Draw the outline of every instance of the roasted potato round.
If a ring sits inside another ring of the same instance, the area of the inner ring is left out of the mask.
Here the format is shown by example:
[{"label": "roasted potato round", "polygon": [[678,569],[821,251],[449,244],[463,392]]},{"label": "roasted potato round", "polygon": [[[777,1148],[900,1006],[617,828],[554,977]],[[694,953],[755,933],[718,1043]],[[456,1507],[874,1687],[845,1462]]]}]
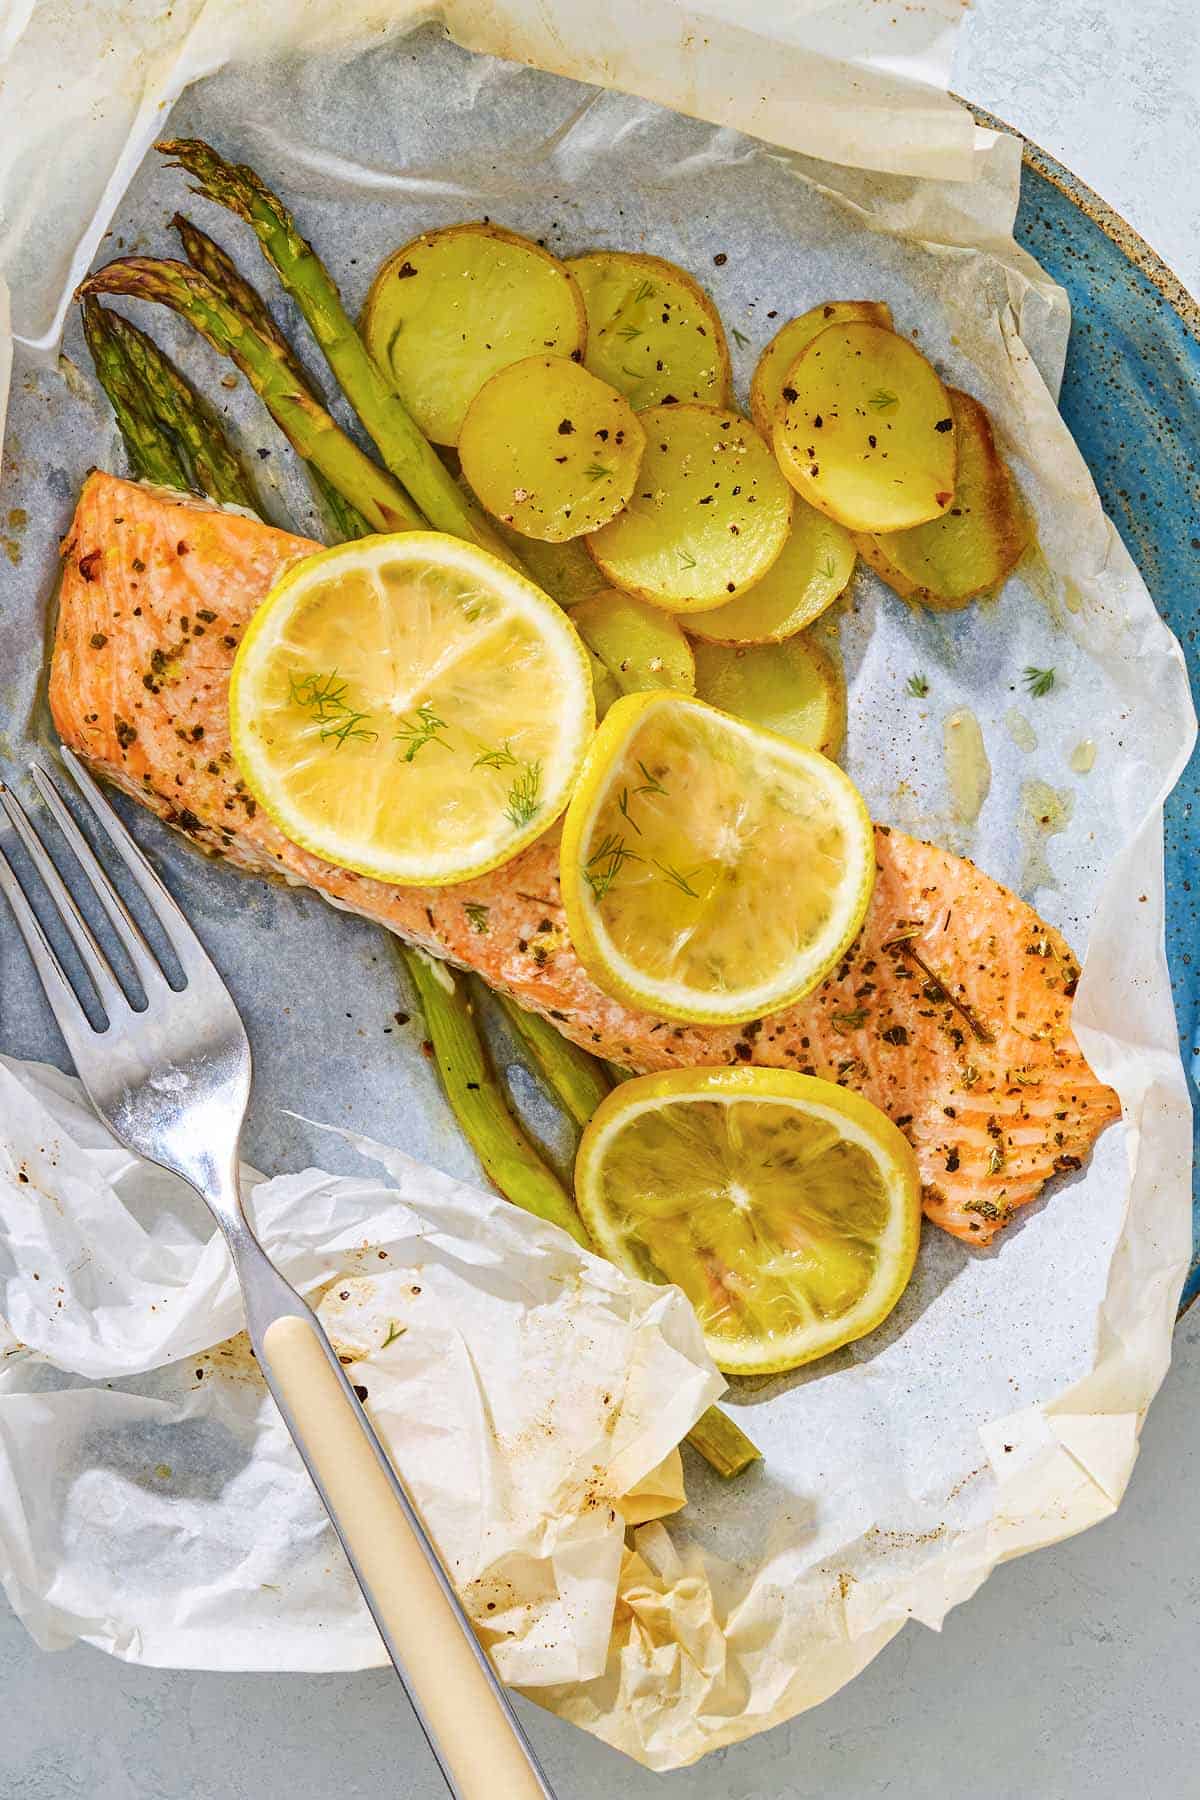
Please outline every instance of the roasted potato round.
[{"label": "roasted potato round", "polygon": [[634,489],[645,440],[643,428],[626,398],[576,363],[559,357],[535,356],[509,366],[492,377],[473,399],[462,424],[458,447],[464,476],[487,511],[527,537],[553,542],[576,538],[605,524],[624,507]]},{"label": "roasted potato round", "polygon": [[732,715],[787,737],[830,758],[836,758],[844,737],[846,714],[844,684],[840,670],[825,650],[801,634],[781,644],[734,646],[703,643],[695,644],[696,696]]},{"label": "roasted potato round", "polygon": [[625,393],[637,410],[672,400],[727,404],[731,394],[730,358],[722,323],[712,300],[687,272],[655,256],[617,251],[598,251],[568,260],[567,267],[578,283],[585,300],[588,334],[585,362],[588,369]]},{"label": "roasted potato round", "polygon": [[954,610],[977,596],[997,588],[1019,560],[1030,540],[1030,525],[1011,474],[996,447],[988,414],[982,404],[964,391],[948,389],[958,445],[958,470],[953,504],[940,518],[899,533],[859,534],[854,540],[865,561],[901,596],[937,609]]},{"label": "roasted potato round", "polygon": [[692,649],[674,617],[619,589],[606,589],[582,602],[572,610],[572,621],[589,650],[605,666],[622,694],[665,688],[690,693],[695,689],[695,665]]},{"label": "roasted potato round", "polygon": [[775,416],[789,368],[817,334],[835,324],[862,319],[891,329],[892,317],[890,309],[883,301],[827,301],[786,322],[761,352],[751,383],[750,398],[752,417],[759,430],[769,440],[772,434]]},{"label": "roasted potato round", "polygon": [[795,495],[790,532],[781,553],[765,576],[740,596],[698,616],[687,627],[693,636],[712,642],[729,644],[781,642],[807,627],[838,598],[851,580],[857,555],[850,533]]},{"label": "roasted potato round", "polygon": [[565,266],[536,243],[498,226],[483,222],[461,224],[423,234],[395,251],[379,269],[368,295],[359,325],[369,351],[391,379],[422,432],[436,444],[456,445],[466,409],[485,382],[505,366],[539,352],[581,359],[586,337],[586,317],[582,295]]},{"label": "roasted potato round", "polygon": [[948,395],[935,370],[908,340],[879,325],[853,321],[819,332],[788,371],[774,425],[773,444],[786,478],[812,505],[855,532],[885,532],[906,529],[943,515],[953,502],[957,463],[956,433]]},{"label": "roasted potato round", "polygon": [[610,583],[667,610],[683,613],[717,607],[761,579],[781,552],[788,536],[793,496],[768,447],[751,423],[730,410],[693,403],[655,407],[640,415],[646,434],[646,449],[634,493],[625,511],[587,539],[589,551]]}]

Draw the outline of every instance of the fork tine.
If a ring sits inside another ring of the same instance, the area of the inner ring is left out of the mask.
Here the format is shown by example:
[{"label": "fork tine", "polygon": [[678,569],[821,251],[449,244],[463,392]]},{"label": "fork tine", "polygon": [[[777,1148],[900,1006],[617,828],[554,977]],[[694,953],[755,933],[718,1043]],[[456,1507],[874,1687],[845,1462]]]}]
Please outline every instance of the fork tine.
[{"label": "fork tine", "polygon": [[36,762],[30,762],[29,770],[38,792],[88,879],[120,942],[143,983],[161,974],[155,953],[81,831],[47,772]]},{"label": "fork tine", "polygon": [[67,747],[59,745],[60,758],[150,906],[176,952],[187,974],[211,966],[207,953],[172,896],[81,762]]},{"label": "fork tine", "polygon": [[5,853],[0,848],[0,889],[8,901],[67,1047],[77,1061],[84,1038],[96,1035],[63,969],[56,953],[31,906]]},{"label": "fork tine", "polygon": [[50,896],[83,964],[109,1022],[126,1011],[128,1003],[105,953],[16,795],[4,784],[0,782],[0,804],[21,841]]}]

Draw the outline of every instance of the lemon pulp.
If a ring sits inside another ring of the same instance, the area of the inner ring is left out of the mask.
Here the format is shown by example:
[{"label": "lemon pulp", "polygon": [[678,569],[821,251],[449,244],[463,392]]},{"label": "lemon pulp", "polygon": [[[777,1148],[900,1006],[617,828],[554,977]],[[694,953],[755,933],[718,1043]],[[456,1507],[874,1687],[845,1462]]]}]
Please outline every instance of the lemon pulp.
[{"label": "lemon pulp", "polygon": [[875,876],[872,828],[861,798],[845,774],[821,755],[687,697],[662,691],[625,697],[611,706],[591,746],[568,810],[562,845],[562,890],[573,942],[597,983],[608,992],[667,1017],[712,1022],[746,1020],[782,1008],[812,989],[834,966],[861,926]]},{"label": "lemon pulp", "polygon": [[678,1284],[697,1311],[710,1353],[722,1370],[746,1374],[773,1372],[813,1360],[874,1329],[895,1305],[911,1275],[920,1235],[920,1189],[914,1154],[903,1136],[873,1104],[828,1082],[778,1069],[679,1069],[626,1082],[607,1097],[586,1130],[577,1161],[576,1190],[583,1220],[603,1254],[638,1278]]}]

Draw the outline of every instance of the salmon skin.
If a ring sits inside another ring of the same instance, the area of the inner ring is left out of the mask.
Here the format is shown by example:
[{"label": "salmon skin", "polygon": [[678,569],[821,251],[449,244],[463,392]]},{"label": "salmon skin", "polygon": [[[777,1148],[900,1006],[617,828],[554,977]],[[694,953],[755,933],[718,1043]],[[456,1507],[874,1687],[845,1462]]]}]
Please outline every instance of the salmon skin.
[{"label": "salmon skin", "polygon": [[916,1148],[928,1217],[962,1240],[984,1245],[1056,1174],[1079,1168],[1102,1127],[1120,1113],[1117,1096],[1092,1075],[1073,1036],[1069,1015],[1079,969],[1064,941],[1025,904],[966,860],[880,825],[876,829],[877,884],[863,930],[832,979],[787,1011],[738,1027],[678,1025],[626,1007],[596,987],[571,946],[560,896],[557,834],[551,833],[506,865],[475,881],[431,890],[387,885],[327,863],[292,844],[277,830],[239,778],[230,747],[226,695],[232,662],[247,621],[282,572],[320,546],[237,513],[97,472],[88,477],[63,551],[64,571],[49,685],[50,706],[64,744],[203,848],[253,873],[285,876],[480,975],[596,1054],[637,1070],[740,1062],[790,1068],[854,1087],[888,1114]]}]

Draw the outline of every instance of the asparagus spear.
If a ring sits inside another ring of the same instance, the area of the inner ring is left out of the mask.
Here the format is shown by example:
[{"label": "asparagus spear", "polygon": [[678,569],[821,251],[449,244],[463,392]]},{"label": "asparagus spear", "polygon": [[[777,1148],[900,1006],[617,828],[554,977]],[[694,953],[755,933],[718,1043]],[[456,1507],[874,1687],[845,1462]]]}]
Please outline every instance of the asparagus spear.
[{"label": "asparagus spear", "polygon": [[[275,344],[298,383],[307,389],[318,403],[325,404],[323,393],[296,356],[259,292],[245,279],[222,247],[185,217],[176,212],[171,223],[180,236],[188,261],[224,293],[266,340]],[[366,535],[371,528],[358,509],[337,490],[314,464],[307,468],[335,542]]]},{"label": "asparagus spear", "polygon": [[258,290],[243,276],[231,257],[215,240],[178,211],[172,217],[171,226],[179,235],[188,262],[206,276],[231,304],[255,327],[259,334],[273,344],[298,382],[324,403],[325,397],[302,364]]},{"label": "asparagus spear", "polygon": [[522,1208],[565,1229],[582,1246],[589,1247],[589,1240],[568,1191],[538,1155],[509,1110],[476,1026],[463,977],[417,949],[400,945],[400,953],[419,996],[435,1058],[448,1101],[489,1177],[506,1197],[518,1196]]},{"label": "asparagus spear", "polygon": [[321,470],[331,483],[357,507],[372,529],[383,532],[422,528],[425,522],[396,482],[368,458],[296,379],[276,343],[262,336],[203,274],[188,265],[167,259],[125,258],[109,264],[82,283],[78,294],[119,293],[168,305],[187,319],[219,352],[230,357],[245,374],[301,457]]},{"label": "asparagus spear", "polygon": [[[540,1158],[507,1105],[491,1067],[462,986],[461,978],[415,949],[399,944],[398,952],[408,968],[421,1000],[434,1054],[449,1104],[487,1173],[510,1202],[564,1227],[581,1245],[591,1246],[567,1189]],[[688,1441],[721,1477],[733,1478],[762,1456],[754,1444],[726,1414],[712,1406],[688,1433]],[[592,1061],[547,1026],[538,1034],[539,1066],[578,1124],[585,1105],[583,1079],[586,1073],[597,1087],[603,1077],[585,1067]],[[149,464],[170,450],[169,440],[159,420],[150,415],[141,448],[129,450],[134,473],[149,478]],[[119,415],[124,383],[133,372],[123,365],[123,346],[113,340],[114,350],[97,373]],[[222,428],[210,415],[203,426],[219,436]],[[568,1090],[578,1111],[566,1100]]]},{"label": "asparagus spear", "polygon": [[173,434],[183,446],[192,475],[192,485],[215,501],[237,504],[257,513],[260,502],[239,460],[206,403],[148,335],[117,313],[109,315],[110,328],[122,344],[129,362],[141,381],[154,413],[169,423]]},{"label": "asparagus spear", "polygon": [[389,468],[435,528],[477,544],[512,565],[518,561],[471,498],[464,494],[413,420],[365,346],[344,307],[336,283],[279,198],[245,165],[231,165],[200,139],[161,141],[156,147],[198,180],[200,192],[250,224],[286,291],[294,298],[347,398]]},{"label": "asparagus spear", "polygon": [[113,329],[113,316],[90,298],[83,306],[83,329],[98,379],[108,397],[122,435],[131,469],[143,480],[185,491],[192,484],[176,443],[155,419],[152,404]]},{"label": "asparagus spear", "polygon": [[496,1002],[557,1101],[580,1129],[586,1126],[611,1086],[599,1061],[568,1040],[546,1019],[527,1010],[506,994],[496,992]]}]

